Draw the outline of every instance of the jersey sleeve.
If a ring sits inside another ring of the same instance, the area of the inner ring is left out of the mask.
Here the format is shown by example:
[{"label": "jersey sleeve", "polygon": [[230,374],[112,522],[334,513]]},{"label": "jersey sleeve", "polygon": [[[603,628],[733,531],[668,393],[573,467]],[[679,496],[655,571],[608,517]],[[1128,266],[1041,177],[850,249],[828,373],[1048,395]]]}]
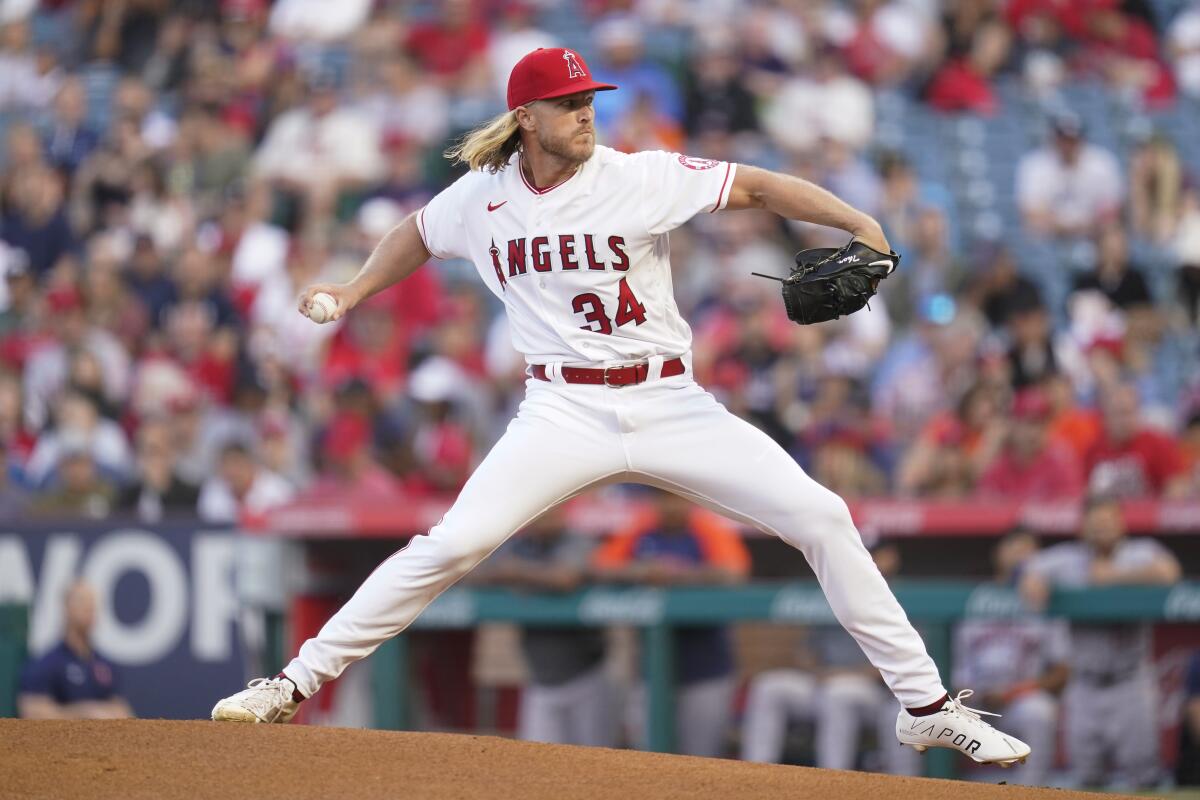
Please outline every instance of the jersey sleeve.
[{"label": "jersey sleeve", "polygon": [[472,176],[468,173],[439,193],[417,213],[416,219],[419,233],[429,253],[438,259],[467,258],[467,244],[464,234],[464,206],[469,192],[468,182]]},{"label": "jersey sleeve", "polygon": [[642,207],[649,233],[656,235],[665,233],[685,223],[698,213],[715,211],[724,207],[728,201],[736,170],[735,163],[693,157],[661,151],[651,151],[638,154],[643,163]]}]

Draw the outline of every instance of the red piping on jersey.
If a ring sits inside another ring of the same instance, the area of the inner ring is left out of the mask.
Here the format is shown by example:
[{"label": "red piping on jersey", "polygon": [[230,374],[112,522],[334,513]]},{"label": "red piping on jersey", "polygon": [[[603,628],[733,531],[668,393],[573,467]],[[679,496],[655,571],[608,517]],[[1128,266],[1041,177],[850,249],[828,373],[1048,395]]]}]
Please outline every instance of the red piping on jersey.
[{"label": "red piping on jersey", "polygon": [[521,163],[523,159],[519,157],[518,166],[518,171],[525,186],[536,195],[543,195],[564,184],[576,175],[582,169],[582,165],[571,174],[558,183],[546,188],[540,189],[532,185],[526,177],[524,171],[521,167]]},{"label": "red piping on jersey", "polygon": [[418,234],[430,255],[441,260],[441,257],[433,253],[428,246],[427,239],[424,229],[423,218],[425,207],[422,207],[418,214],[417,222]]},{"label": "red piping on jersey", "polygon": [[732,164],[728,161],[726,174],[719,192],[717,201],[715,206],[709,213],[715,212],[721,205],[721,200],[724,195],[725,188],[729,178]]}]

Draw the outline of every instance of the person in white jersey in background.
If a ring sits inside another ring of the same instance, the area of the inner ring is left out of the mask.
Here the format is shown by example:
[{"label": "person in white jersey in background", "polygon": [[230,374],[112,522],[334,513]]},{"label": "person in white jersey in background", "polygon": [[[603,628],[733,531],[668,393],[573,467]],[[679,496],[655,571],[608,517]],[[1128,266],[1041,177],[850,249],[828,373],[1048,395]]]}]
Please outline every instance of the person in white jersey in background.
[{"label": "person in white jersey in background", "polygon": [[604,482],[637,482],[657,486],[775,535],[803,551],[839,621],[856,640],[902,706],[895,733],[903,744],[956,748],[978,762],[1011,764],[1029,756],[1029,746],[997,730],[961,702],[970,692],[950,697],[930,656],[860,540],[844,500],[813,481],[784,450],[752,425],[730,413],[692,379],[691,332],[673,300],[667,233],[701,212],[763,208],[783,217],[836,227],[883,253],[891,250],[877,221],[802,179],[752,167],[661,152],[622,153],[595,144],[594,92],[617,88],[594,81],[580,55],[557,47],[531,52],[513,68],[508,85],[508,111],[469,134],[448,153],[471,170],[387,234],[351,283],[311,285],[299,301],[304,314],[316,293],[325,291],[338,301],[334,319],[415,271],[430,257],[469,259],[506,308],[514,345],[528,362],[527,394],[514,419],[439,523],[382,563],[278,676],[253,680],[249,688],[216,703],[213,719],[252,722],[287,722],[300,702],[409,625],[431,601],[532,520],[570,497]]}]

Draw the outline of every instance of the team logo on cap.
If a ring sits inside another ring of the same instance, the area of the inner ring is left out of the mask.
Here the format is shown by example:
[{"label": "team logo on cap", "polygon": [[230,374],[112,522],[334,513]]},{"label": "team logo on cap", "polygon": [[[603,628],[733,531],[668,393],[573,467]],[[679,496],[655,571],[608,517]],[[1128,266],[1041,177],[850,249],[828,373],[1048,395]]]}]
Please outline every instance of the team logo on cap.
[{"label": "team logo on cap", "polygon": [[586,76],[585,72],[579,63],[576,54],[569,50],[564,50],[563,54],[563,58],[567,63],[569,71],[568,79],[572,79]]}]

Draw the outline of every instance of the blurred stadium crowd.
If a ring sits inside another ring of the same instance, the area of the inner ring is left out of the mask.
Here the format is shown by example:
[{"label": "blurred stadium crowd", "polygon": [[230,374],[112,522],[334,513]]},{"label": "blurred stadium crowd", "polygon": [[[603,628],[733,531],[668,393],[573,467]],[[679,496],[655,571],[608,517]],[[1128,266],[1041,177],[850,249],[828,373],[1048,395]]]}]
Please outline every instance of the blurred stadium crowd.
[{"label": "blurred stadium crowd", "polygon": [[509,65],[538,45],[573,45],[620,91],[596,97],[600,141],[621,149],[666,149],[778,168],[810,178],[878,217],[905,261],[869,311],[831,325],[800,329],[784,319],[775,284],[748,276],[751,270],[784,272],[796,248],[840,242],[838,233],[749,212],[700,219],[673,235],[677,299],[694,328],[696,376],[731,407],[768,431],[820,480],[845,496],[1070,498],[1090,487],[1129,496],[1194,497],[1200,489],[1200,393],[1196,365],[1200,286],[1200,3],[1103,0],[740,2],[717,0],[449,0],[445,2],[196,0],[7,0],[0,26],[0,457],[0,510],[102,517],[119,508],[153,519],[178,509],[219,521],[305,493],[452,492],[508,419],[524,380],[497,306],[464,263],[432,266],[333,325],[317,326],[297,314],[295,297],[307,282],[350,278],[383,233],[454,178],[440,152],[456,136],[500,109]]},{"label": "blurred stadium crowd", "polygon": [[[760,165],[805,176],[879,218],[904,262],[867,310],[834,324],[800,328],[786,320],[776,285],[749,272],[785,272],[797,248],[841,244],[841,233],[752,212],[707,215],[672,233],[676,297],[695,334],[694,363],[699,382],[782,444],[820,481],[843,495],[1030,500],[1200,497],[1200,0],[1049,0],[339,0],[0,0],[0,518],[134,514],[151,523],[173,513],[222,523],[305,496],[349,503],[453,493],[510,419],[526,380],[498,305],[462,261],[428,266],[335,324],[316,326],[296,312],[297,295],[311,281],[348,281],[382,235],[456,177],[441,151],[466,130],[501,110],[509,67],[536,46],[569,45],[619,91],[596,96],[599,142],[624,150],[663,149]],[[509,545],[474,581],[566,590],[587,580],[656,585],[744,582],[750,559],[736,532],[665,497],[657,514],[599,544],[555,518]],[[841,629],[811,629],[791,668],[764,672],[747,691],[742,757],[776,761],[788,754],[787,717],[817,717],[828,702],[850,710],[842,727],[814,731],[817,764],[859,764],[858,732],[895,715],[876,674]],[[1108,664],[1094,690],[1148,692],[1149,628],[1093,632],[1092,650],[1063,651],[1061,632],[1039,627],[963,628],[955,681],[985,692],[984,703],[1053,732],[1063,661]],[[525,737],[607,744],[602,634],[584,629],[523,634],[529,683],[518,731]],[[735,658],[726,630],[681,632],[679,727],[685,752],[727,753]],[[1015,533],[997,547],[995,584],[1013,587],[1027,566],[1048,585],[1178,581],[1179,565],[1147,539],[1103,575]],[[1200,743],[1200,659],[1188,668],[1185,753]],[[1122,538],[1124,529],[1101,509],[1082,534]],[[1155,755],[1128,766],[1133,784],[1153,784],[1159,765]],[[67,655],[24,678],[36,695]],[[85,640],[91,605],[80,592],[77,633]],[[875,549],[881,572],[895,573],[897,554]],[[585,716],[572,732],[561,709]]]}]

